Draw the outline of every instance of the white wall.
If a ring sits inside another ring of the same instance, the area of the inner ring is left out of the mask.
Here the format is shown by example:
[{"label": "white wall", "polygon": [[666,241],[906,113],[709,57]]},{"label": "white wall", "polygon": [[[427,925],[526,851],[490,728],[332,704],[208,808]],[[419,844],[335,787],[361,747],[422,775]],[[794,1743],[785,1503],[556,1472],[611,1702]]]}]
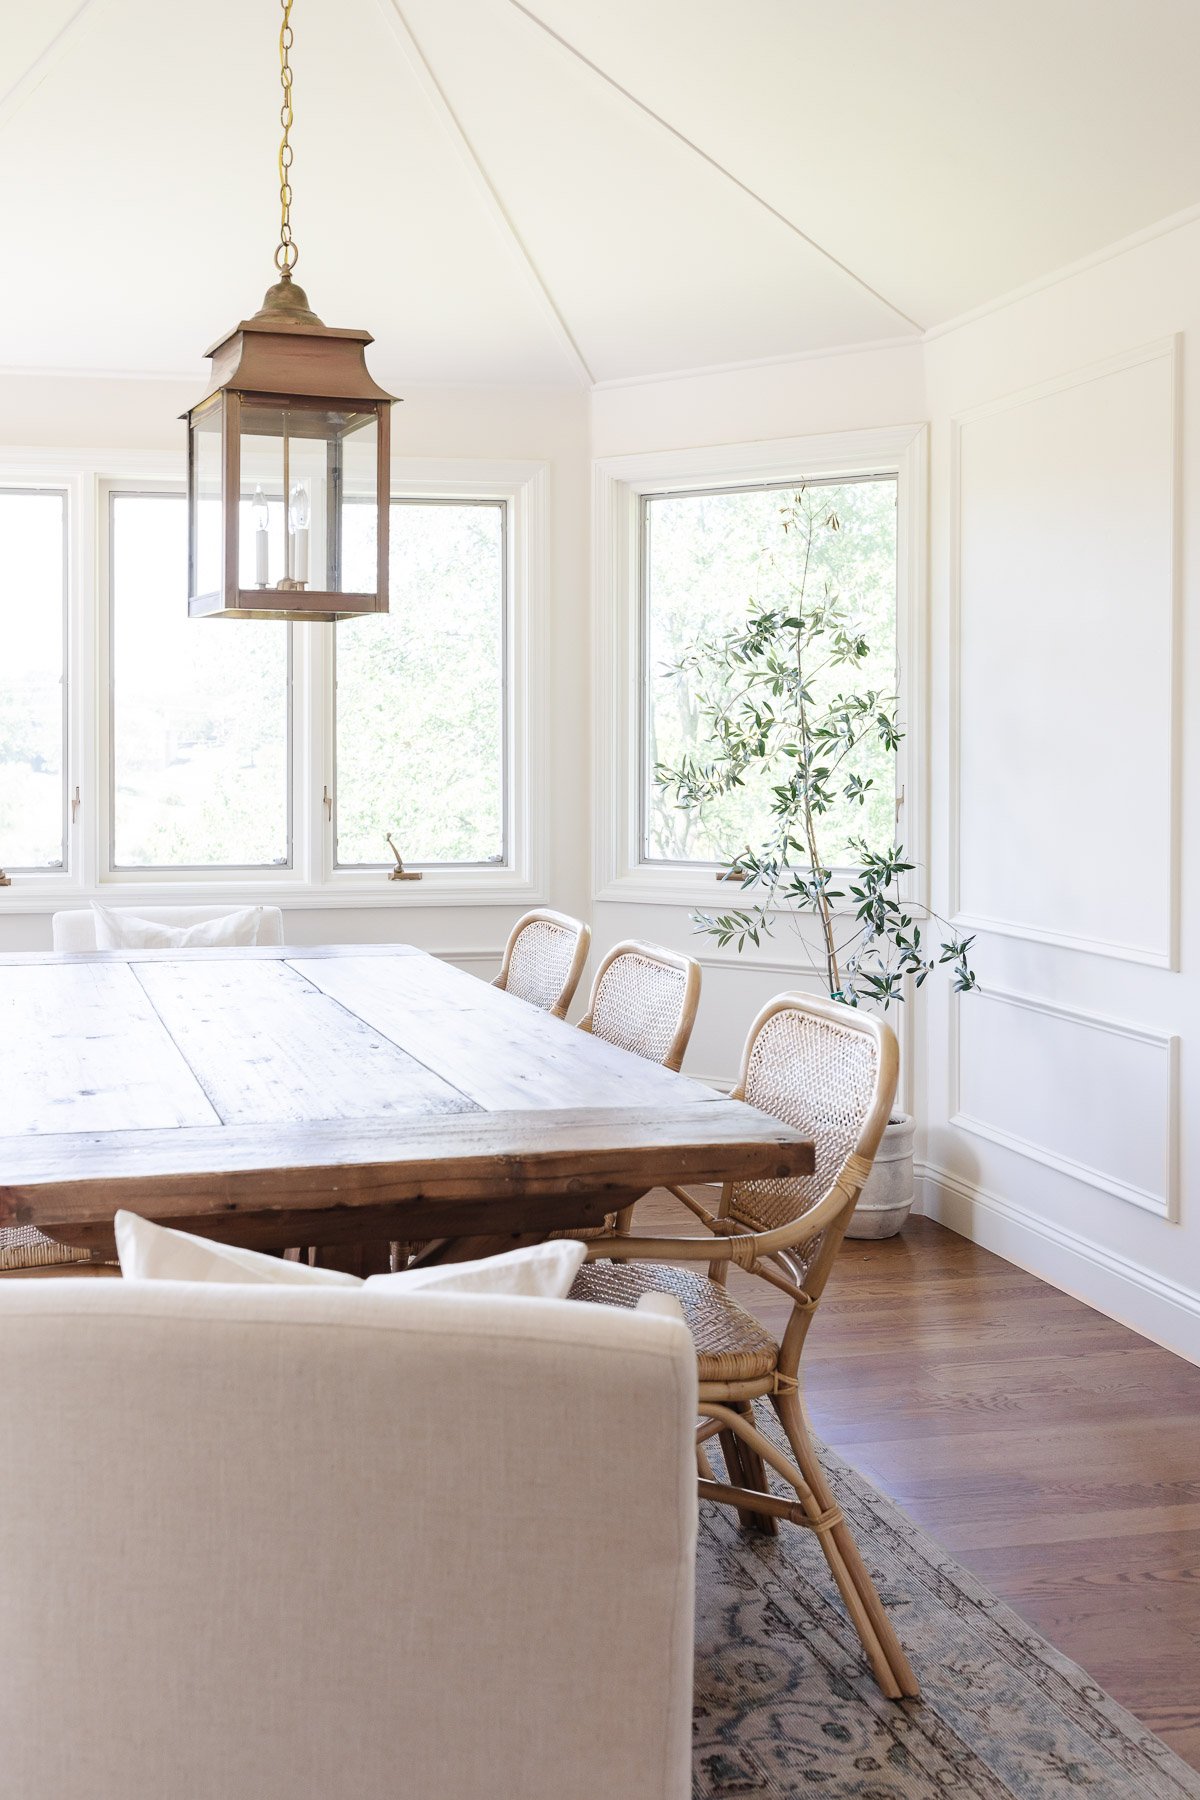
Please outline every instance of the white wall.
[{"label": "white wall", "polygon": [[936,993],[927,1009],[924,1112],[928,1211],[1173,1347],[1200,1360],[1200,1057],[1200,918],[1195,903],[1200,816],[1200,640],[1195,631],[1200,527],[1200,367],[1186,354],[1200,326],[1200,225],[1172,231],[926,342],[925,369],[932,434],[932,870],[935,898],[979,923],[975,960],[987,996],[950,1005]]},{"label": "white wall", "polygon": [[[393,421],[393,446],[396,457],[543,461],[549,464],[550,565],[547,604],[547,758],[550,799],[549,855],[546,899],[567,910],[585,915],[588,909],[587,786],[588,773],[587,574],[588,413],[583,393],[564,388],[408,388]],[[181,478],[184,470],[185,430],[178,417],[202,393],[203,383],[32,375],[0,375],[0,446],[178,451]],[[497,961],[515,912],[512,906],[422,905],[420,888],[387,883],[382,875],[380,909],[290,909],[285,923],[289,941],[302,943],[406,940],[455,956],[455,960],[483,974]],[[0,948],[49,948],[49,914],[5,911],[4,897],[14,890],[0,890]]]}]

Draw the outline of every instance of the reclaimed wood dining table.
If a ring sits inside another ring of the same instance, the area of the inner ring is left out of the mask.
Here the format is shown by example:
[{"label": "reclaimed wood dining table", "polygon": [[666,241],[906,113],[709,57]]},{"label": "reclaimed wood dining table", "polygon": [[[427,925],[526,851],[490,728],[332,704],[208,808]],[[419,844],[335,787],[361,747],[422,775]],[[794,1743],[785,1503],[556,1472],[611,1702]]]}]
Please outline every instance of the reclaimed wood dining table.
[{"label": "reclaimed wood dining table", "polygon": [[410,945],[0,954],[0,1226],[34,1225],[56,1240],[111,1258],[117,1209],[221,1240],[267,1250],[315,1245],[319,1260],[364,1272],[385,1265],[388,1241],[435,1241],[434,1256],[458,1257],[599,1221],[653,1187],[811,1173],[813,1144],[778,1120],[591,1036]]}]

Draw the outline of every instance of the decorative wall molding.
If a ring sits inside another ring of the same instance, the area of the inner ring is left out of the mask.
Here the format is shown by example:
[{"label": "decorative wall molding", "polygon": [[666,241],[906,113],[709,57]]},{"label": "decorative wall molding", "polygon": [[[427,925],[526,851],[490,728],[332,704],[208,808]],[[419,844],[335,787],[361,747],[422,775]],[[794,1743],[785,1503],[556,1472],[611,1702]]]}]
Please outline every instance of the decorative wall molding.
[{"label": "decorative wall molding", "polygon": [[916,1171],[924,1193],[925,1215],[1066,1292],[1192,1362],[1200,1362],[1200,1294],[1075,1232],[1041,1217],[969,1179],[934,1164],[921,1163]]},{"label": "decorative wall molding", "polygon": [[[598,393],[698,379],[747,373],[762,369],[779,368],[845,356],[893,351],[899,349],[920,351],[924,339],[918,333],[906,333],[898,336],[844,343],[829,347],[639,375],[607,378],[593,382],[592,391]],[[0,367],[0,377],[6,372]]]},{"label": "decorative wall molding", "polygon": [[952,1010],[950,1069],[951,1083],[949,1124],[1126,1202],[1171,1223],[1178,1219],[1179,1036],[1092,1012],[989,986],[971,997],[971,1004],[991,1003],[1008,1006],[1151,1047],[1162,1055],[1167,1142],[1163,1145],[1163,1181],[1161,1194],[1134,1184],[964,1111],[961,1104],[962,1082],[962,1038],[959,1008]]},{"label": "decorative wall molding", "polygon": [[824,977],[824,964],[811,960],[788,960],[781,958],[735,958],[698,954],[695,958],[702,968],[721,972],[779,974],[799,978]]},{"label": "decorative wall molding", "polygon": [[[1148,343],[1024,389],[1017,390],[953,416],[950,421],[950,506],[948,758],[949,802],[949,907],[955,925],[966,931],[977,931],[1163,968],[1178,969],[1180,896],[1179,844],[1182,741],[1181,716],[1180,454],[1179,334]],[[1168,851],[1167,940],[1164,945],[1141,945],[1063,931],[962,908],[962,548],[962,432],[968,425],[1157,360],[1167,360],[1171,373],[1170,511],[1171,517],[1170,569],[1169,672],[1164,698],[1169,716],[1167,768],[1169,835]]]}]

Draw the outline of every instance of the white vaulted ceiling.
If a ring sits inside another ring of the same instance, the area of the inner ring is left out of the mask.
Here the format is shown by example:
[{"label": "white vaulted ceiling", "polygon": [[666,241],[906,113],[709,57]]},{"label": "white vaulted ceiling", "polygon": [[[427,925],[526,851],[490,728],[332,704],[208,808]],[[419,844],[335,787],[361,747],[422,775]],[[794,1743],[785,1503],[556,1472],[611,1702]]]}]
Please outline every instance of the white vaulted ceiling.
[{"label": "white vaulted ceiling", "polygon": [[[368,325],[378,338],[371,365],[385,381],[564,382],[615,379],[912,336],[1200,202],[1200,128],[1193,90],[1200,59],[1200,4],[1184,0],[560,0],[295,0],[295,223],[301,284],[329,324]],[[0,366],[200,375],[206,344],[260,303],[276,235],[277,0],[0,0]]]}]

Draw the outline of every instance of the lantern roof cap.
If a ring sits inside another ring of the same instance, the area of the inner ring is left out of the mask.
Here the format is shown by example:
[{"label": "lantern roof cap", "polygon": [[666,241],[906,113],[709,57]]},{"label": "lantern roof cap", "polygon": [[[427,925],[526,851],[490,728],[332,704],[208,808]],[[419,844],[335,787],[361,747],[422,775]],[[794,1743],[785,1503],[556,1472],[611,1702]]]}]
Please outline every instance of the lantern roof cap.
[{"label": "lantern roof cap", "polygon": [[396,398],[376,383],[365,366],[365,347],[374,341],[368,330],[327,327],[310,307],[306,293],[286,273],[266,292],[261,308],[219,339],[205,352],[213,361],[214,389],[234,388],[272,394],[383,401],[392,401]]}]

